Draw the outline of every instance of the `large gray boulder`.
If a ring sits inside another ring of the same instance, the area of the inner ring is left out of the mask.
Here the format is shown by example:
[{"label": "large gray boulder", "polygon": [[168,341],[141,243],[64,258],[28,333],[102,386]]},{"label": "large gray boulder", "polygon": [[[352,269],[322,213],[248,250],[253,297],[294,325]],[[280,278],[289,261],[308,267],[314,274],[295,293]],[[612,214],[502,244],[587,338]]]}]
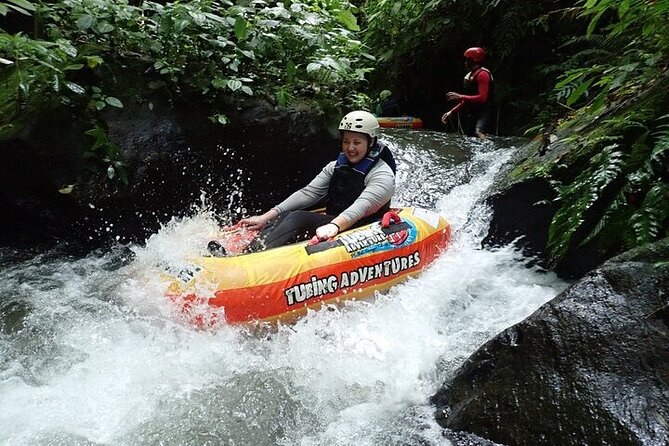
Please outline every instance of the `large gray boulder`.
[{"label": "large gray boulder", "polygon": [[433,398],[439,423],[450,429],[470,432],[490,440],[509,445],[549,445],[553,446],[592,445],[640,445],[657,446],[669,444],[669,238],[637,249],[612,259],[590,273],[522,322],[502,332],[472,355],[455,375]]}]

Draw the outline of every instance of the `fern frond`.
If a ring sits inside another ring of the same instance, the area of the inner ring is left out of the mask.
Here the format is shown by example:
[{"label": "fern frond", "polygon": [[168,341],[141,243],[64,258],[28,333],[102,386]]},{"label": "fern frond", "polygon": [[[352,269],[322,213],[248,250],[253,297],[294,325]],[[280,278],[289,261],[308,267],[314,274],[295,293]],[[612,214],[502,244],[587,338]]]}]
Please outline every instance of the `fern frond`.
[{"label": "fern frond", "polygon": [[594,34],[589,36],[583,35],[579,35],[571,37],[558,47],[558,49],[563,49],[575,46],[604,47],[606,43],[606,36],[604,35]]},{"label": "fern frond", "polygon": [[[653,134],[657,139],[650,156],[650,160],[653,162],[660,163],[662,162],[663,158],[669,151],[669,123],[665,123],[658,126],[658,131]],[[669,115],[664,115],[659,119],[669,119]]]},{"label": "fern frond", "polygon": [[610,135],[606,135],[598,136],[590,139],[591,144],[598,145],[608,144],[612,145],[616,145],[622,141],[622,136],[618,135]]},{"label": "fern frond", "polygon": [[630,189],[629,185],[624,185],[606,210],[602,217],[591,231],[578,246],[579,247],[583,246],[590,242],[598,236],[606,231],[611,225],[620,226],[620,222],[622,221],[622,214],[628,212],[629,207],[627,203],[627,194],[629,193]]},{"label": "fern frond", "polygon": [[508,57],[516,51],[520,44],[527,36],[529,32],[527,24],[534,16],[533,8],[528,8],[527,5],[522,6],[514,5],[507,9],[494,27],[493,32],[493,38],[497,55],[502,58]]},{"label": "fern frond", "polygon": [[594,162],[600,162],[600,164],[594,173],[592,181],[596,185],[597,185],[600,191],[612,181],[621,173],[624,162],[622,152],[616,150],[619,146],[615,144],[604,148],[601,153],[592,158]]},{"label": "fern frond", "polygon": [[611,124],[611,129],[616,130],[625,131],[636,128],[640,128],[646,130],[648,130],[646,123],[635,119],[631,116],[627,115],[621,115],[614,118],[608,119],[603,122],[607,124]]},{"label": "fern frond", "polygon": [[484,15],[492,11],[505,1],[506,0],[490,0],[486,6],[484,11]]},{"label": "fern frond", "polygon": [[574,235],[584,225],[586,212],[600,199],[605,188],[615,180],[623,173],[624,161],[624,154],[618,150],[619,144],[612,144],[604,148],[592,158],[587,169],[580,174],[573,182],[561,190],[556,199],[562,203],[561,207],[556,213],[550,225],[547,245],[553,261],[563,258],[572,244]]},{"label": "fern frond", "polygon": [[669,217],[669,187],[664,183],[658,181],[647,193],[641,206],[630,218],[630,223],[635,236],[634,241],[636,246],[653,241],[664,234],[665,230],[664,223]]},{"label": "fern frond", "polygon": [[610,36],[598,34],[594,34],[589,36],[575,36],[569,39],[559,46],[558,48],[564,50],[577,50],[580,48],[584,48],[583,50],[577,51],[571,56],[583,60],[584,56],[591,56],[588,51],[598,50],[611,55],[619,53],[628,42],[620,38],[613,38]]}]

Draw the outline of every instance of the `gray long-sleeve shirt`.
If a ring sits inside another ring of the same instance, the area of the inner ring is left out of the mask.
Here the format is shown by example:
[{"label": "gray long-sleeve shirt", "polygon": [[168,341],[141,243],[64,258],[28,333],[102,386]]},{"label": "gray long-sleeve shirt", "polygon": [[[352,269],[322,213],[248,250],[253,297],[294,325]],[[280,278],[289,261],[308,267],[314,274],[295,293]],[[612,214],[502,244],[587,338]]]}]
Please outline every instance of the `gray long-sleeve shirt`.
[{"label": "gray long-sleeve shirt", "polygon": [[[391,199],[395,189],[395,177],[391,169],[383,160],[379,160],[364,178],[365,189],[352,205],[339,215],[352,225],[361,219],[376,212]],[[333,175],[336,161],[331,161],[323,169],[308,185],[294,193],[282,202],[273,208],[279,213],[305,208],[313,205],[324,199],[327,195],[331,179]]]}]

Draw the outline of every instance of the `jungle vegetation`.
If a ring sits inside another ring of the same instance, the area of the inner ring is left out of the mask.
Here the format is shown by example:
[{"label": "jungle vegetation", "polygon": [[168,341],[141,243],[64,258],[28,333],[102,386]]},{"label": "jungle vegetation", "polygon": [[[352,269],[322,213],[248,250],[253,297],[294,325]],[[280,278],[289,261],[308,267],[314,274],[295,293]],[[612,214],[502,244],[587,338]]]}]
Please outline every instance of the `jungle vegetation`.
[{"label": "jungle vegetation", "polygon": [[[383,90],[401,90],[409,109],[436,115],[444,105],[437,94],[447,83],[456,88],[462,78],[460,54],[466,46],[485,46],[496,81],[496,98],[506,119],[506,134],[545,134],[576,119],[594,119],[610,108],[635,98],[660,78],[666,78],[669,59],[669,0],[283,0],[195,0],[191,1],[95,0],[66,0],[62,1],[0,0],[0,111],[0,138],[20,131],[21,119],[32,109],[57,103],[77,110],[91,122],[91,155],[106,161],[108,177],[124,180],[122,160],[115,145],[106,136],[98,114],[107,107],[123,108],[123,97],[108,90],[108,81],[122,66],[141,70],[148,90],[166,90],[172,98],[195,93],[212,106],[211,120],[225,125],[228,118],[218,104],[241,103],[252,96],[266,99],[281,107],[308,101],[330,110],[370,107]],[[669,114],[664,100],[643,101],[628,116],[612,115],[599,129],[576,141],[578,171],[567,174],[546,170],[556,191],[558,209],[551,225],[548,245],[554,263],[575,247],[595,242],[605,249],[621,250],[666,236],[669,217],[668,159],[669,147]]]},{"label": "jungle vegetation", "polygon": [[[176,96],[184,90],[197,90],[212,104],[224,97],[267,96],[283,106],[300,97],[308,97],[322,104],[349,102],[355,103],[356,84],[365,78],[372,57],[355,34],[359,29],[354,13],[358,11],[345,1],[313,2],[287,2],[211,0],[165,2],[96,0],[45,2],[34,2],[27,0],[0,1],[0,13],[8,18],[20,14],[32,16],[32,32],[0,33],[0,63],[6,67],[5,88],[12,92],[17,106],[27,96],[48,92],[53,99],[68,103],[85,96],[88,101],[87,106],[97,111],[107,106],[123,107],[119,100],[94,89],[95,85],[77,81],[85,70],[99,70],[103,73],[110,64],[139,64],[155,75],[146,81],[150,89],[169,88]],[[221,123],[225,123],[225,116],[216,116]]]}]

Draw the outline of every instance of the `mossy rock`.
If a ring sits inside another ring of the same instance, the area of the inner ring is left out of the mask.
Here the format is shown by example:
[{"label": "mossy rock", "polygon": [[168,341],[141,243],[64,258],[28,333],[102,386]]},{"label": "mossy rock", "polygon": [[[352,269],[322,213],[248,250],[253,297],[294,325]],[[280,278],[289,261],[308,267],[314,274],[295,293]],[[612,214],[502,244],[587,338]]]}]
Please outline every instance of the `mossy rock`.
[{"label": "mossy rock", "polygon": [[604,240],[595,236],[587,243],[581,243],[602,219],[608,205],[619,192],[615,184],[598,192],[597,200],[582,213],[582,220],[570,236],[570,246],[557,257],[548,251],[549,229],[560,207],[572,204],[557,202],[559,188],[574,183],[579,176],[591,169],[592,160],[607,147],[623,152],[627,169],[633,170],[642,167],[644,153],[651,153],[647,141],[652,140],[653,130],[669,108],[669,71],[661,76],[648,81],[644,90],[633,97],[622,98],[597,114],[584,108],[555,129],[532,141],[519,151],[498,175],[487,195],[494,214],[489,233],[484,241],[485,245],[504,245],[520,238],[520,243],[528,254],[540,256],[544,264],[566,277],[579,277],[605,260],[623,251],[627,242],[621,232],[616,240]]}]

